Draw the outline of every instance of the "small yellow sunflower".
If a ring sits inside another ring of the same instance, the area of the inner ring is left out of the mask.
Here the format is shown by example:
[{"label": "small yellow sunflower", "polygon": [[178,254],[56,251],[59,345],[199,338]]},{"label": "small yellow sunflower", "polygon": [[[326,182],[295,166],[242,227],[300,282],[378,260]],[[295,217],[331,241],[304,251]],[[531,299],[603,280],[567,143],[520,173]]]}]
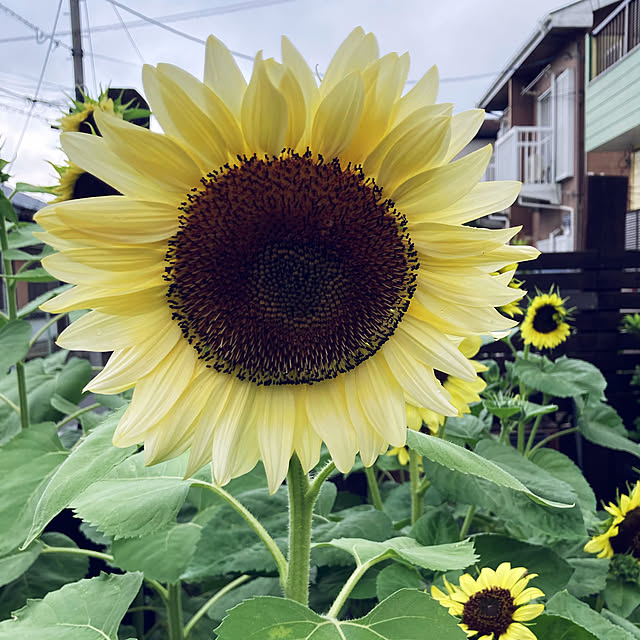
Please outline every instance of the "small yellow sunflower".
[{"label": "small yellow sunflower", "polygon": [[553,349],[567,339],[571,331],[570,325],[566,321],[568,312],[564,305],[565,301],[555,293],[537,295],[528,306],[525,318],[520,329],[525,344],[530,344],[539,349]]},{"label": "small yellow sunflower", "polygon": [[[518,265],[517,263],[508,265],[494,275],[499,275],[505,273],[510,272],[512,276],[508,286],[515,289],[521,289],[523,282],[515,278],[515,275]],[[516,300],[500,307],[499,310],[511,318],[518,316],[522,316],[523,312],[519,304],[519,300]]]},{"label": "small yellow sunflower", "polygon": [[85,171],[73,163],[69,162],[65,165],[59,166],[53,165],[60,177],[58,184],[53,187],[53,193],[57,196],[51,203],[58,203],[74,199],[111,195],[119,195],[119,193],[108,184],[91,174]]},{"label": "small yellow sunflower", "polygon": [[640,481],[638,481],[629,495],[623,494],[619,497],[618,504],[611,503],[603,508],[612,516],[607,523],[608,528],[603,534],[595,536],[585,544],[584,550],[589,553],[597,553],[599,557],[611,558],[615,554],[630,554],[640,562]]},{"label": "small yellow sunflower", "polygon": [[[451,403],[458,411],[457,416],[459,417],[466,413],[470,413],[470,404],[481,401],[480,393],[486,388],[486,382],[477,374],[473,380],[459,378],[440,371],[435,371],[436,376],[451,397]],[[444,423],[446,417],[428,408],[419,408],[418,411],[422,421],[427,425],[432,434],[436,435]],[[482,342],[479,336],[465,338],[458,348],[466,358],[472,358],[477,354],[481,346]],[[486,371],[487,367],[476,361],[469,360],[477,373]]]},{"label": "small yellow sunflower", "polygon": [[228,49],[213,36],[207,42],[204,83],[171,64],[143,67],[145,93],[164,134],[152,132],[95,110],[95,118],[102,137],[66,132],[60,139],[69,159],[124,194],[50,205],[37,215],[46,239],[58,252],[43,261],[52,275],[77,286],[45,305],[47,310],[93,309],[59,335],[63,348],[114,352],[105,368],[87,387],[99,393],[116,393],[134,386],[133,399],[113,438],[117,447],[144,442],[147,463],[155,463],[190,450],[189,475],[210,461],[219,484],[247,472],[262,458],[272,492],[281,484],[294,451],[307,471],[316,465],[324,441],[340,471],[350,470],[357,452],[367,466],[389,447],[406,444],[406,402],[451,416],[459,414],[434,369],[473,382],[477,371],[456,346],[464,337],[509,329],[515,324],[496,310],[523,295],[508,286],[510,275],[490,275],[510,263],[537,257],[535,248],[505,245],[519,229],[491,230],[470,227],[464,223],[508,206],[517,197],[519,182],[479,182],[492,153],[489,146],[452,162],[482,124],[483,111],[474,110],[451,116],[452,105],[436,104],[437,72],[433,67],[403,96],[410,57],[393,53],[380,57],[376,37],[357,27],[340,46],[320,82],[294,46],[283,37],[282,63],[257,55],[248,85]]},{"label": "small yellow sunflower", "polygon": [[450,584],[445,578],[446,594],[435,586],[431,586],[431,595],[443,606],[447,607],[450,614],[461,619],[459,625],[467,635],[475,640],[537,640],[535,635],[524,623],[532,620],[541,614],[544,609],[544,604],[529,604],[532,600],[545,596],[541,589],[526,586],[538,574],[528,574],[526,568],[522,567],[511,568],[509,561],[499,565],[497,569],[483,568],[477,580],[468,574],[461,575],[458,586]]}]

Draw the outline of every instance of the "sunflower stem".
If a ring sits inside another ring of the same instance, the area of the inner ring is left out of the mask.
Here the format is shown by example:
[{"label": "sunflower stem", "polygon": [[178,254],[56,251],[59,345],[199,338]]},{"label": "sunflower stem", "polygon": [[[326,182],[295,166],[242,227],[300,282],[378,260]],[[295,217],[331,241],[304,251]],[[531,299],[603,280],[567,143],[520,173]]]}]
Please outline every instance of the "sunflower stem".
[{"label": "sunflower stem", "polygon": [[181,583],[178,581],[177,583],[168,585],[167,590],[168,594],[167,605],[169,640],[184,640],[183,622],[181,617],[183,617],[181,599],[182,592]]},{"label": "sunflower stem", "polygon": [[219,590],[210,598],[204,604],[193,616],[185,626],[183,631],[183,635],[186,640],[195,625],[206,613],[211,606],[230,591],[239,586],[250,579],[251,576],[244,574],[229,583]]},{"label": "sunflower stem", "polygon": [[548,436],[542,440],[531,449],[528,455],[529,458],[539,449],[545,446],[550,442],[555,439],[578,431],[578,427],[572,427],[557,432]]},{"label": "sunflower stem", "polygon": [[376,557],[364,563],[357,562],[356,568],[345,583],[332,605],[326,616],[330,618],[336,618],[344,605],[350,594],[358,582],[367,570],[385,558]]},{"label": "sunflower stem", "polygon": [[309,580],[312,514],[315,499],[308,498],[309,486],[309,480],[295,452],[290,461],[287,479],[287,485],[289,493],[289,550],[288,569],[284,596],[307,606],[309,599]]},{"label": "sunflower stem", "polygon": [[[523,454],[527,457],[529,457],[534,443],[537,432],[542,420],[543,414],[539,414],[536,418],[533,425]],[[547,404],[549,400],[549,396],[547,393],[543,393],[543,397],[542,402],[543,406]]]},{"label": "sunflower stem", "polygon": [[476,505],[469,505],[469,506],[460,530],[460,540],[464,540],[468,534],[476,509]]},{"label": "sunflower stem", "polygon": [[518,422],[517,439],[517,449],[520,453],[524,454],[525,442],[525,434],[526,424],[523,420]]},{"label": "sunflower stem", "polygon": [[112,555],[89,549],[73,547],[57,547],[44,544],[40,554],[54,553],[58,553],[87,556],[102,560],[108,563],[112,563],[115,559]]},{"label": "sunflower stem", "polygon": [[422,514],[423,508],[423,495],[420,494],[420,464],[421,456],[416,451],[409,449],[409,466],[411,493],[411,524],[413,525],[419,519]]},{"label": "sunflower stem", "polygon": [[365,467],[365,473],[367,481],[370,497],[375,508],[380,511],[384,509],[375,471],[373,467]]},{"label": "sunflower stem", "polygon": [[[5,219],[4,215],[0,215],[0,251],[2,254],[2,275],[9,277],[5,281],[5,288],[7,315],[8,321],[13,321],[18,318],[17,295],[16,297],[17,281],[12,279],[13,273],[13,264],[11,260],[5,257],[8,247],[8,236],[5,224]],[[29,409],[27,396],[25,372],[23,361],[18,361],[15,366],[20,410],[20,416],[21,428],[26,429],[29,425]]]},{"label": "sunflower stem", "polygon": [[29,346],[32,347],[43,334],[53,325],[59,320],[66,315],[66,311],[65,313],[58,314],[51,317],[34,335],[29,342]]},{"label": "sunflower stem", "polygon": [[335,470],[335,463],[331,460],[312,480],[306,494],[306,500],[312,500],[314,504],[319,494],[323,484]]},{"label": "sunflower stem", "polygon": [[221,498],[239,514],[250,526],[265,545],[272,556],[278,570],[281,584],[284,590],[287,580],[288,567],[287,561],[283,554],[273,539],[254,515],[239,501],[229,493],[217,485],[207,482],[198,480],[192,482],[192,486],[198,486],[203,487],[211,491]]}]

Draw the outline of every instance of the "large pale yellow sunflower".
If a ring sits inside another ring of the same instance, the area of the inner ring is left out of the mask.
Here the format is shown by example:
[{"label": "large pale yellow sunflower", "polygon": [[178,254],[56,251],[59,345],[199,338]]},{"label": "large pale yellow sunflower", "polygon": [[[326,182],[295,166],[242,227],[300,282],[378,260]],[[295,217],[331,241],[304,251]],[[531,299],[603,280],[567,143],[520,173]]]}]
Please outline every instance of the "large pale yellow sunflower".
[{"label": "large pale yellow sunflower", "polygon": [[545,596],[541,589],[526,586],[538,574],[527,574],[527,569],[523,567],[511,568],[510,563],[506,562],[499,565],[495,571],[486,567],[482,569],[477,579],[468,574],[461,575],[458,586],[450,584],[445,578],[446,594],[435,586],[431,587],[431,596],[448,609],[450,614],[461,619],[459,625],[473,640],[536,640],[535,634],[522,623],[530,621],[540,615],[544,609],[544,604],[529,604],[532,600]]},{"label": "large pale yellow sunflower", "polygon": [[144,441],[147,461],[153,463],[190,450],[189,474],[211,461],[216,480],[222,484],[263,460],[271,490],[280,485],[294,451],[307,471],[316,464],[324,440],[339,470],[349,470],[358,451],[367,466],[389,447],[405,445],[406,402],[452,416],[458,412],[433,370],[474,381],[477,372],[457,347],[462,337],[510,328],[514,324],[495,309],[523,295],[507,286],[511,275],[490,275],[508,263],[534,258],[536,249],[504,245],[519,229],[491,230],[467,227],[464,223],[509,205],[519,192],[518,182],[479,182],[492,153],[489,146],[451,163],[479,128],[484,115],[477,109],[451,116],[452,105],[435,103],[438,82],[435,67],[402,96],[409,66],[408,54],[379,56],[376,38],[358,27],[341,45],[320,82],[292,44],[283,37],[281,64],[258,53],[248,85],[227,48],[212,36],[207,43],[204,83],[171,64],[143,68],[144,91],[165,134],[155,133],[95,112],[102,137],[63,133],[62,145],[71,160],[124,194],[51,205],[38,214],[44,237],[59,252],[45,259],[45,266],[55,277],[77,285],[46,305],[47,310],[93,309],[60,334],[59,344],[65,348],[114,352],[104,369],[87,387],[99,393],[116,393],[134,386],[133,401],[117,427],[114,441],[119,447]]},{"label": "large pale yellow sunflower", "polygon": [[564,305],[564,300],[555,293],[537,295],[530,303],[520,329],[525,344],[530,344],[539,349],[553,349],[567,339],[571,332],[571,326],[565,321],[568,313]]},{"label": "large pale yellow sunflower", "polygon": [[611,558],[615,554],[630,554],[640,562],[640,481],[638,481],[628,495],[622,493],[617,504],[611,503],[603,508],[611,515],[607,530],[602,534],[594,536],[585,546],[584,550],[589,553],[597,553],[599,557]]}]

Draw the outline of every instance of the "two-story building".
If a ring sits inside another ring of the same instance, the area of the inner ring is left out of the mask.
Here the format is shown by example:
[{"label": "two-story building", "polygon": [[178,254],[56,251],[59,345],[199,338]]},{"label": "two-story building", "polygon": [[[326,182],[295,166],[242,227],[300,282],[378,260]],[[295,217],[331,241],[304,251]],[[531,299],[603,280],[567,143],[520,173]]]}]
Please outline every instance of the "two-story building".
[{"label": "two-story building", "polygon": [[[510,60],[479,101],[478,107],[500,115],[500,126],[495,146],[495,179],[516,179],[523,183],[520,196],[508,212],[511,225],[523,225],[523,237],[545,251],[571,251],[604,245],[601,237],[605,218],[610,226],[615,217],[623,228],[627,206],[628,152],[621,148],[587,148],[585,142],[585,102],[590,64],[588,55],[592,34],[605,15],[625,2],[606,0],[579,0],[545,15],[535,30]],[[619,238],[611,242],[611,248],[619,244]]]}]

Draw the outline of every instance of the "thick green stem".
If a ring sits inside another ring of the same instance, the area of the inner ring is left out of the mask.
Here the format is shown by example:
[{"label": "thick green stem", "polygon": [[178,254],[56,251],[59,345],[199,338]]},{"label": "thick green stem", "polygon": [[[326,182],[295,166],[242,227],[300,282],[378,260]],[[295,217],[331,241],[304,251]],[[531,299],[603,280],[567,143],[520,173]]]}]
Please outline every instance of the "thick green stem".
[{"label": "thick green stem", "polygon": [[45,545],[41,551],[42,554],[51,553],[61,553],[87,556],[103,560],[108,563],[112,563],[115,559],[112,555],[93,550],[73,547],[57,547]]},{"label": "thick green stem", "polygon": [[180,581],[175,584],[169,584],[167,589],[168,593],[167,607],[169,640],[184,640],[182,607],[181,600],[182,590]]},{"label": "thick green stem", "polygon": [[471,504],[468,508],[466,515],[460,530],[460,540],[464,540],[468,533],[476,510],[476,506]]},{"label": "thick green stem", "polygon": [[409,449],[409,465],[411,496],[411,524],[415,524],[422,514],[423,508],[423,494],[420,496],[420,482],[421,478],[420,467],[421,456],[416,451]]},{"label": "thick green stem", "polygon": [[318,497],[323,484],[335,469],[335,463],[331,461],[313,478],[310,484],[306,495],[306,499],[315,502]]},{"label": "thick green stem", "polygon": [[217,485],[203,481],[193,481],[191,486],[199,486],[208,489],[217,495],[230,505],[249,525],[263,542],[272,556],[278,569],[281,584],[284,590],[287,582],[287,575],[288,571],[286,559],[273,539],[262,525],[257,519],[245,506],[229,493]]},{"label": "thick green stem", "polygon": [[373,505],[377,510],[382,511],[383,509],[383,504],[377,480],[375,470],[373,467],[365,467],[365,471],[369,492]]},{"label": "thick green stem", "polygon": [[357,562],[356,568],[343,586],[327,614],[327,617],[332,618],[336,618],[350,594],[358,582],[367,570],[383,559],[379,557],[376,557],[364,563]]},{"label": "thick green stem", "polygon": [[287,485],[289,493],[289,548],[288,571],[285,589],[285,596],[307,606],[309,598],[309,584],[311,531],[313,507],[314,502],[306,497],[309,489],[309,480],[307,475],[304,471],[298,457],[294,454],[290,461],[287,479]]},{"label": "thick green stem", "polygon": [[[543,414],[539,414],[536,418],[533,425],[524,451],[524,455],[528,457],[534,444],[535,438],[540,425],[542,420]],[[550,398],[547,393],[543,393],[542,404],[543,406],[547,404]]]},{"label": "thick green stem", "polygon": [[141,587],[134,600],[134,606],[129,608],[129,613],[132,614],[134,626],[136,633],[136,637],[138,640],[142,640],[144,636],[144,616],[145,610],[152,609],[151,607],[145,607],[144,602],[144,591]]},{"label": "thick green stem", "polygon": [[548,436],[542,440],[531,449],[528,455],[530,458],[534,453],[534,452],[543,447],[553,440],[562,436],[577,432],[579,429],[576,427],[572,427],[557,432]]},{"label": "thick green stem", "polygon": [[184,638],[187,638],[195,625],[206,613],[211,606],[227,593],[250,579],[250,575],[242,575],[218,591],[202,606],[185,626],[183,632]]},{"label": "thick green stem", "polygon": [[518,422],[517,435],[517,449],[520,453],[524,453],[525,443],[525,435],[526,423],[522,420]]},{"label": "thick green stem", "polygon": [[153,579],[145,578],[146,584],[155,590],[158,594],[165,605],[167,607],[168,599],[169,595],[167,590],[162,584],[157,581]]},{"label": "thick green stem", "polygon": [[[16,362],[16,373],[20,410],[20,416],[21,428],[26,429],[29,425],[29,410],[27,397],[25,371],[23,362]],[[0,215],[0,250],[3,254],[2,263],[4,276],[13,276],[13,265],[10,259],[4,258],[8,249],[8,235],[6,229],[4,216]],[[8,316],[9,321],[17,320],[18,314],[16,293],[16,281],[9,278],[5,280],[6,300]]]}]

